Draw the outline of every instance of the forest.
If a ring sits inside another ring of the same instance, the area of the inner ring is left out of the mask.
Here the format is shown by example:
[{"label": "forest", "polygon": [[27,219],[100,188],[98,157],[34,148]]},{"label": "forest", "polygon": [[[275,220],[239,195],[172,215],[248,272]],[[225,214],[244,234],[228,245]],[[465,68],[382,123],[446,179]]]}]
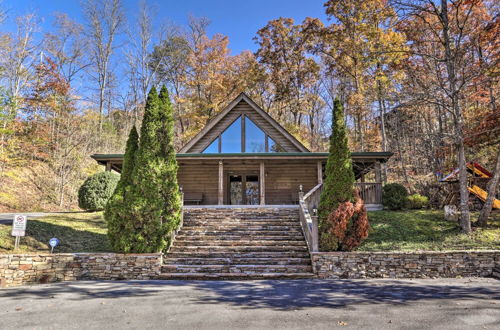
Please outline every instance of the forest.
[{"label": "forest", "polygon": [[[175,112],[175,144],[178,149],[241,92],[246,93],[312,151],[327,151],[334,99],[338,96],[344,107],[351,151],[392,151],[394,155],[384,168],[384,182],[401,182],[409,191],[427,195],[437,207],[443,198],[438,180],[457,166],[463,169],[459,178],[462,187],[466,187],[465,163],[474,160],[492,171],[499,171],[500,113],[497,107],[498,97],[500,27],[499,2],[492,0],[342,0],[330,0],[323,4],[328,20],[308,17],[302,23],[283,17],[272,20],[255,32],[256,52],[231,53],[228,36],[208,33],[210,18],[190,16],[187,26],[154,23],[169,20],[154,10],[154,5],[144,1],[137,4],[136,18],[125,18],[122,0],[84,0],[80,4],[84,20],[76,20],[64,13],[54,13],[54,28],[43,32],[37,13],[27,12],[17,18],[11,16],[4,3],[0,8],[0,27],[8,20],[16,22],[16,32],[0,32],[0,211],[72,210],[77,208],[77,190],[88,176],[102,170],[89,156],[95,153],[123,153],[126,139],[131,127],[140,124],[147,94],[152,86],[167,85]],[[464,208],[468,200],[461,199]]]}]

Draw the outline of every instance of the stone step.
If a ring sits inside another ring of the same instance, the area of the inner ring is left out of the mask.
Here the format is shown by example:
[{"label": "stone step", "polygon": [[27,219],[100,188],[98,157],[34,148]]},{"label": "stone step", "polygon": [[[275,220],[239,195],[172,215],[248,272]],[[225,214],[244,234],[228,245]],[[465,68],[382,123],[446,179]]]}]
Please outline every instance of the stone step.
[{"label": "stone step", "polygon": [[171,258],[207,258],[205,259],[214,258],[308,258],[309,260],[310,257],[308,252],[302,252],[294,251],[296,252],[268,251],[244,252],[227,252],[221,251],[217,252],[211,251],[172,251],[167,254],[165,260]]},{"label": "stone step", "polygon": [[198,232],[199,233],[184,234],[183,232],[179,232],[176,236],[176,241],[187,240],[192,240],[194,239],[208,241],[230,241],[234,240],[243,241],[254,240],[277,241],[304,241],[304,237],[301,235],[289,235],[285,234],[277,235],[235,235],[232,233],[221,232],[217,234],[209,234]]},{"label": "stone step", "polygon": [[282,231],[280,232],[292,231],[301,232],[301,228],[300,223],[296,225],[282,225],[284,226],[276,225],[260,225],[256,226],[254,225],[250,226],[228,225],[224,226],[210,225],[204,226],[196,225],[183,225],[182,230],[207,231],[249,231],[247,232],[256,231]]},{"label": "stone step", "polygon": [[172,252],[212,252],[217,253],[248,252],[290,252],[294,251],[307,252],[308,250],[307,245],[301,246],[177,246],[176,242],[171,249]]},{"label": "stone step", "polygon": [[303,237],[302,231],[296,230],[287,230],[283,231],[273,230],[249,231],[243,230],[233,230],[229,231],[223,230],[210,231],[186,229],[184,228],[178,232],[177,236],[181,235],[188,236],[196,236],[200,235],[205,236],[241,236],[245,237],[249,236],[254,237],[278,237],[282,236],[291,237]]},{"label": "stone step", "polygon": [[180,247],[193,246],[217,246],[221,247],[230,246],[232,247],[243,246],[274,247],[279,247],[306,246],[306,242],[303,240],[299,241],[287,240],[262,240],[258,239],[250,240],[210,240],[202,238],[195,240],[192,238],[188,239],[180,239],[175,241],[175,246]]},{"label": "stone step", "polygon": [[222,221],[207,221],[197,220],[195,221],[191,220],[183,221],[183,225],[190,226],[237,226],[241,227],[252,226],[295,226],[300,225],[300,221],[285,221],[281,220],[273,221],[232,221],[228,220]]},{"label": "stone step", "polygon": [[312,267],[309,265],[243,265],[236,264],[226,265],[197,265],[175,264],[170,264],[168,265],[164,265],[160,268],[162,273],[233,273],[243,273],[247,274],[252,273],[299,273],[312,272]]},{"label": "stone step", "polygon": [[240,257],[242,258],[234,257],[196,257],[180,257],[176,258],[170,257],[164,259],[164,264],[173,264],[196,265],[228,265],[232,264],[245,265],[310,265],[311,263],[309,256],[303,257],[290,257],[286,258],[274,257],[264,257],[260,258],[256,257]]},{"label": "stone step", "polygon": [[159,275],[158,279],[169,280],[253,280],[276,279],[306,279],[315,278],[315,274],[308,272],[304,273],[257,273],[253,274],[239,273],[163,273]]}]

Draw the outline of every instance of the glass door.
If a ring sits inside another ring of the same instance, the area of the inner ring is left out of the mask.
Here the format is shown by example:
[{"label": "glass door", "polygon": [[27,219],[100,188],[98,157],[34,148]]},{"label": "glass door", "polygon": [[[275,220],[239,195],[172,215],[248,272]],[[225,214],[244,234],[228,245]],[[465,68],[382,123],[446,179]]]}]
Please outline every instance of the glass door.
[{"label": "glass door", "polygon": [[228,190],[228,201],[230,205],[259,205],[259,180],[258,175],[254,174],[230,174],[228,182],[229,183]]}]

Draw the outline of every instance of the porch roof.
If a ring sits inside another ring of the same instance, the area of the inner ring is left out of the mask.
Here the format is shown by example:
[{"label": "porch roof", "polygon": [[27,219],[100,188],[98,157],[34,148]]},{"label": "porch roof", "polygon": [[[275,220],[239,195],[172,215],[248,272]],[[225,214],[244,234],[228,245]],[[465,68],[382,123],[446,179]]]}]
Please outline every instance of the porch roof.
[{"label": "porch roof", "polygon": [[[214,162],[224,160],[229,162],[242,161],[257,162],[261,160],[265,160],[275,162],[315,162],[320,161],[325,164],[329,154],[325,152],[285,152],[283,153],[191,153],[177,153],[177,158],[180,163],[193,162]],[[376,163],[384,163],[394,154],[390,152],[352,152],[353,165],[357,179],[358,178],[374,169]],[[123,154],[95,154],[90,156],[101,165],[106,165],[110,170],[114,170],[120,173],[123,160]]]},{"label": "porch roof", "polygon": [[[283,153],[179,153],[175,156],[180,159],[218,159],[216,160],[237,158],[238,159],[312,159],[323,160],[328,158],[328,153],[324,152],[285,152]],[[391,152],[353,152],[351,153],[353,160],[361,161],[376,161],[385,162],[394,154]],[[93,154],[91,157],[101,164],[104,164],[109,161],[122,161],[123,157],[123,154]]]}]

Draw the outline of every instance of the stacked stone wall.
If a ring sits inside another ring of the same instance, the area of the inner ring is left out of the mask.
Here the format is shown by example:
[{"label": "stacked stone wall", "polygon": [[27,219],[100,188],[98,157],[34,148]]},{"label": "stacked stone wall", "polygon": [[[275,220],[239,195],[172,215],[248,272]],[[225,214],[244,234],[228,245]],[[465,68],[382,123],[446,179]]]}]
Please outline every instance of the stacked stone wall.
[{"label": "stacked stone wall", "polygon": [[162,254],[126,254],[104,253],[66,253],[64,254],[28,254],[0,255],[0,286],[4,287],[28,284],[45,283],[60,281],[83,280],[154,279],[160,274],[162,261]]},{"label": "stacked stone wall", "polygon": [[500,251],[494,251],[459,251],[437,252],[324,252],[312,253],[313,271],[321,278],[347,278],[351,279],[368,278],[429,278],[480,277],[491,276],[494,268],[500,266]]}]

